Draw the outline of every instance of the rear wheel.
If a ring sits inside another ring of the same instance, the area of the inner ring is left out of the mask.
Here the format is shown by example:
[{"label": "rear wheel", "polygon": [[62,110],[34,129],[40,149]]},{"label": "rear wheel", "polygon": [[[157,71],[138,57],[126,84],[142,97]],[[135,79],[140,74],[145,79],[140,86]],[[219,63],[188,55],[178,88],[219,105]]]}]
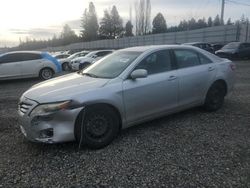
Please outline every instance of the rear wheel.
[{"label": "rear wheel", "polygon": [[75,134],[76,140],[82,144],[86,144],[86,146],[93,149],[97,149],[102,148],[106,146],[110,143],[111,143],[118,133],[119,129],[119,119],[117,115],[114,110],[110,107],[101,105],[102,106],[96,105],[98,106],[87,107],[86,112],[81,114],[80,117],[77,122],[75,129]]},{"label": "rear wheel", "polygon": [[44,80],[47,80],[52,78],[54,74],[54,71],[50,68],[44,68],[40,71],[39,76],[40,78]]},{"label": "rear wheel", "polygon": [[219,82],[215,82],[209,89],[207,93],[204,106],[207,111],[216,111],[221,108],[224,102],[224,98],[226,94],[226,87],[224,83]]}]

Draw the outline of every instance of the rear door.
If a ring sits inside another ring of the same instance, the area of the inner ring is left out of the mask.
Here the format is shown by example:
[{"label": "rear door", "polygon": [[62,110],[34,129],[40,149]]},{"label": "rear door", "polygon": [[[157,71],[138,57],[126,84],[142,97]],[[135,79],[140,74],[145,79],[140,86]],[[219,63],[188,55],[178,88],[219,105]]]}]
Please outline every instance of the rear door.
[{"label": "rear door", "polygon": [[43,61],[42,56],[38,53],[22,53],[22,62],[20,62],[21,66],[21,71],[22,75],[26,77],[32,76],[36,76],[40,73],[39,72],[43,67]]},{"label": "rear door", "polygon": [[179,85],[179,93],[178,100],[180,106],[190,105],[203,102],[206,93],[208,88],[216,73],[216,65],[212,61],[202,54],[192,50],[186,49],[177,49],[173,51],[178,69]]},{"label": "rear door", "polygon": [[178,85],[178,79],[176,75],[176,70],[174,70],[172,65],[170,52],[167,50],[160,50],[149,55],[136,66],[134,70],[139,69],[144,69],[148,71],[148,76],[145,78],[141,78],[134,80],[127,78],[123,83],[123,94],[126,113],[127,121],[129,123],[131,123],[145,119],[150,118],[155,115],[157,115],[166,111],[177,107]]},{"label": "rear door", "polygon": [[20,54],[16,53],[12,53],[14,54],[7,54],[0,57],[0,79],[3,78],[12,78],[19,77],[21,74],[20,64],[21,58]]}]

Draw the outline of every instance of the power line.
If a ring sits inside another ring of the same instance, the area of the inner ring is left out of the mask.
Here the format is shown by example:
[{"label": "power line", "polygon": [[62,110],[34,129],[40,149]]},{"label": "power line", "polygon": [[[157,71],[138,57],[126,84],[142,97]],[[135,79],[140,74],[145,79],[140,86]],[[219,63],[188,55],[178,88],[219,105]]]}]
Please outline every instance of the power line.
[{"label": "power line", "polygon": [[250,7],[250,4],[245,3],[241,2],[239,2],[231,0],[225,0],[228,2],[239,5],[248,6]]},{"label": "power line", "polygon": [[220,18],[221,25],[223,23],[224,17],[224,12],[225,4],[225,0],[222,0],[221,13],[221,20]]}]

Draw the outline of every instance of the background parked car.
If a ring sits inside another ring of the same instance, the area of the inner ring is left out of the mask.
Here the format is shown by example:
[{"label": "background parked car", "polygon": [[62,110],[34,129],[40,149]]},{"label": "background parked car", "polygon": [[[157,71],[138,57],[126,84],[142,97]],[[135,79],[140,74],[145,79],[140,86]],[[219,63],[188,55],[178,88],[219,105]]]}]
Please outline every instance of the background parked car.
[{"label": "background parked car", "polygon": [[100,50],[98,51],[93,51],[86,55],[87,56],[77,58],[72,60],[70,64],[72,70],[76,70],[75,71],[86,68],[87,67],[93,63],[104,57],[109,54],[113,52],[113,50]]},{"label": "background parked car", "polygon": [[214,52],[215,52],[221,49],[221,48],[225,45],[221,44],[215,43],[217,44],[211,44],[211,48],[212,47]]},{"label": "background parked car", "polygon": [[250,58],[250,43],[232,42],[226,45],[220,50],[219,50],[214,53],[220,57],[232,59],[241,59]]},{"label": "background parked car", "polygon": [[213,47],[210,45],[212,44],[199,42],[194,42],[192,43],[184,43],[184,45],[189,45],[197,47],[207,51],[211,53],[214,53]]},{"label": "background parked car", "polygon": [[59,54],[52,56],[59,60],[62,59],[68,58],[70,55],[71,54]]},{"label": "background parked car", "polygon": [[57,59],[53,57],[47,53],[43,52],[22,51],[19,51],[15,52],[11,52],[3,54],[0,57],[0,80],[11,79],[21,78],[34,77],[39,77],[42,79],[46,80],[52,78],[54,74],[61,71],[61,66]]},{"label": "background parked car", "polygon": [[66,58],[62,59],[59,60],[59,61],[61,64],[63,70],[65,71],[70,70],[71,66],[70,68],[70,64],[71,60],[72,60],[78,57],[84,57],[87,53],[88,55],[89,51],[81,51],[83,52],[78,52],[73,54]]}]

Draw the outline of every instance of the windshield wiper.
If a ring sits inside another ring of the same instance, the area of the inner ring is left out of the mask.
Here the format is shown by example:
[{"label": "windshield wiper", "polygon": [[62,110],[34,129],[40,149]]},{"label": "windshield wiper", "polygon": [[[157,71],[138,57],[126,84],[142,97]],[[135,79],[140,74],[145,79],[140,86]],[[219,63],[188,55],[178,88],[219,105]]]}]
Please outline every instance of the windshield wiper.
[{"label": "windshield wiper", "polygon": [[83,75],[89,76],[90,77],[97,78],[99,77],[91,73],[80,73]]}]

